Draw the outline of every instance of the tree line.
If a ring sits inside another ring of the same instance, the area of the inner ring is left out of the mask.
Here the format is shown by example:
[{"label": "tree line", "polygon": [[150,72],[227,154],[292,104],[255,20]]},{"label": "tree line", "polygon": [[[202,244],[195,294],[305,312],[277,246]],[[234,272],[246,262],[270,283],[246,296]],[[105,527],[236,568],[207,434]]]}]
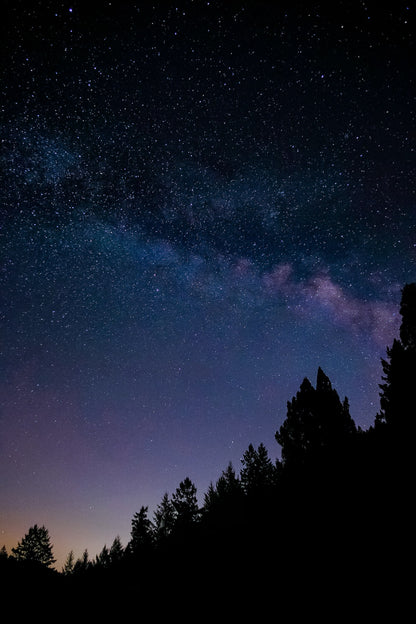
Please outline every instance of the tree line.
[{"label": "tree line", "polygon": [[[274,435],[281,449],[281,459],[273,462],[262,442],[256,449],[251,443],[243,455],[239,473],[230,462],[217,480],[210,484],[200,508],[195,484],[187,476],[170,496],[166,492],[150,519],[148,506],[143,506],[132,517],[130,539],[124,548],[118,535],[109,547],[105,545],[95,558],[91,559],[87,550],[76,560],[72,550],[58,575],[76,589],[88,587],[140,587],[145,594],[156,587],[166,589],[185,583],[194,590],[214,586],[216,591],[228,596],[238,589],[239,595],[261,590],[270,585],[286,588],[286,599],[293,587],[288,580],[296,577],[295,586],[317,590],[316,572],[319,568],[321,581],[336,594],[340,587],[333,579],[342,579],[350,587],[351,579],[377,587],[385,585],[409,545],[408,507],[414,482],[413,477],[416,363],[416,283],[403,287],[400,307],[401,321],[400,332],[382,361],[383,376],[380,385],[380,408],[371,427],[364,431],[351,418],[348,398],[341,399],[322,369],[318,368],[315,385],[305,377],[296,395],[288,402],[286,419]],[[8,556],[4,546],[0,554],[1,567],[30,565],[35,569],[51,569],[55,561],[47,528],[34,525]],[[272,575],[266,572],[267,563],[280,563]],[[346,581],[345,570],[353,571]]]}]

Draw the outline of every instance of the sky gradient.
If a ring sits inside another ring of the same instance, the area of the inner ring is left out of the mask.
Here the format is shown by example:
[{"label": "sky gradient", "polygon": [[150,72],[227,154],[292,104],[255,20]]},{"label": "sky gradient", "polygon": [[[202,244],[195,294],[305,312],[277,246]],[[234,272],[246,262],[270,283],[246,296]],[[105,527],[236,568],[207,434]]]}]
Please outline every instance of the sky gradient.
[{"label": "sky gradient", "polygon": [[247,445],[264,443],[273,459],[280,454],[273,435],[286,416],[286,406],[306,375],[314,383],[320,365],[342,397],[349,397],[352,418],[363,428],[372,425],[377,411],[382,357],[398,332],[400,289],[415,278],[415,104],[414,47],[415,3],[398,1],[386,8],[371,2],[308,3],[228,2],[39,2],[29,3],[5,1],[1,38],[1,194],[0,495],[0,543],[11,549],[34,523],[48,527],[59,567],[71,548],[78,557],[86,547],[92,557],[118,534],[126,545],[134,513],[144,504],[151,510],[187,476],[197,485],[199,500],[231,460],[237,471]]}]

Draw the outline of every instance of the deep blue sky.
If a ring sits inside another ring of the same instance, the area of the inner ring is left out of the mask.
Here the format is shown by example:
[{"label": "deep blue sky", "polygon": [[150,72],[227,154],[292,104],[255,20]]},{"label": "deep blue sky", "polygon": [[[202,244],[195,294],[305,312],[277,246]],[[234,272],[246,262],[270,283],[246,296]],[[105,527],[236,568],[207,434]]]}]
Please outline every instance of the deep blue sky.
[{"label": "deep blue sky", "polygon": [[331,8],[320,2],[194,2],[4,2],[1,38],[1,217],[0,542],[12,547],[34,523],[48,526],[59,565],[71,548],[78,557],[86,547],[92,556],[118,534],[127,543],[132,515],[144,504],[151,510],[188,475],[197,486],[200,498],[231,460],[237,470],[247,445],[263,442],[274,459],[280,452],[273,435],[286,416],[286,405],[306,375],[314,382],[318,366],[322,367],[342,397],[348,396],[354,421],[364,428],[372,424],[377,411],[382,358],[398,330],[400,289],[415,278],[415,115],[414,46],[415,3],[398,1],[385,8],[374,2],[338,2]]}]

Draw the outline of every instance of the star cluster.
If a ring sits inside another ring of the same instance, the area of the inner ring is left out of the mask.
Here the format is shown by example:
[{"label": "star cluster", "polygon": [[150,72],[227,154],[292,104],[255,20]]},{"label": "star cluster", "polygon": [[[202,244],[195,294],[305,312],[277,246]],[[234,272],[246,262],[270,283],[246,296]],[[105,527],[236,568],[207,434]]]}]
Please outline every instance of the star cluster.
[{"label": "star cluster", "polygon": [[62,559],[69,550],[97,549],[120,533],[127,540],[131,517],[143,503],[151,508],[187,474],[196,482],[200,496],[231,459],[236,467],[249,443],[264,442],[274,456],[279,453],[273,434],[285,416],[285,407],[305,375],[313,378],[321,365],[341,395],[349,396],[352,416],[360,426],[369,427],[377,413],[380,359],[398,331],[400,290],[406,281],[414,281],[415,241],[415,95],[413,66],[415,5],[399,1],[387,9],[373,2],[308,3],[224,2],[217,1],[92,3],[47,1],[33,4],[6,1],[1,36],[1,319],[1,497],[3,542],[13,546],[31,523],[47,524]]}]

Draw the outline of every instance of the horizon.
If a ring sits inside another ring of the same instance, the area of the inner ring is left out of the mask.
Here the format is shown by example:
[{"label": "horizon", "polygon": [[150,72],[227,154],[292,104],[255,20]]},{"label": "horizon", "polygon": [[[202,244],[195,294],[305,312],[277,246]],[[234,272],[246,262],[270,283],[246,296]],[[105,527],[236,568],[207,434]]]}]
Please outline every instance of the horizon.
[{"label": "horizon", "polygon": [[[53,554],[56,559],[55,563],[50,566],[60,573],[68,555],[72,551],[74,555],[74,560],[81,558],[85,550],[87,549],[90,561],[94,561],[101,551],[104,546],[110,547],[115,537],[119,537],[124,549],[130,540],[131,523],[134,513],[139,510],[139,507],[131,515],[128,532],[126,529],[123,535],[119,532],[115,533],[109,540],[103,543],[98,541],[93,530],[85,540],[89,542],[89,547],[82,548],[77,552],[73,547],[66,550],[61,547],[57,552],[53,543],[53,536],[47,527],[51,540]],[[204,496],[211,482],[215,484],[218,478],[226,467],[225,465],[218,475],[210,480],[203,492],[197,486],[197,497],[200,510],[203,506]],[[27,532],[30,527],[28,526],[24,533],[13,544],[5,545],[9,555],[13,554],[12,550]],[[239,478],[241,467],[241,460],[244,452],[250,443],[248,443],[246,448],[241,452],[239,465],[235,465],[230,459],[227,466],[230,462]],[[157,505],[161,502],[162,496],[153,506],[148,508],[148,517],[152,522]],[[266,447],[267,451],[270,458],[274,463],[280,459],[280,451],[276,455],[270,454],[270,449]],[[168,493],[170,498],[173,493],[165,490],[162,495]],[[139,506],[147,506],[146,501],[142,501]],[[274,444],[280,449],[279,443],[274,439]],[[368,425],[370,426],[374,425],[375,413],[373,422]],[[314,379],[310,380],[314,386]],[[260,440],[259,444],[264,443]],[[365,425],[363,430],[366,430]]]}]

